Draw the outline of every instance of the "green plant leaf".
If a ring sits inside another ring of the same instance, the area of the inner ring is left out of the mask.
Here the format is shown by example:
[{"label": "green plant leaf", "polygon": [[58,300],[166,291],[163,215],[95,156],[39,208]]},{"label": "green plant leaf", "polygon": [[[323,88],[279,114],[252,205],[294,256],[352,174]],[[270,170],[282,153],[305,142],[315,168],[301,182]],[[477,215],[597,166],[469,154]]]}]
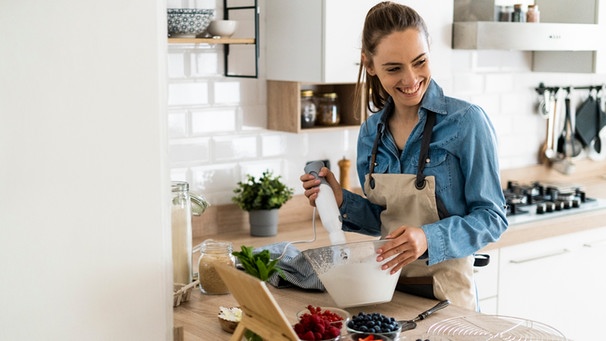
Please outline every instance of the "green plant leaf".
[{"label": "green plant leaf", "polygon": [[279,176],[274,176],[271,171],[266,169],[258,179],[248,173],[246,176],[246,181],[241,181],[237,183],[237,187],[233,191],[234,195],[231,201],[235,203],[242,209],[248,211],[255,210],[274,209],[279,208],[285,203],[293,197],[294,190],[282,183]]}]

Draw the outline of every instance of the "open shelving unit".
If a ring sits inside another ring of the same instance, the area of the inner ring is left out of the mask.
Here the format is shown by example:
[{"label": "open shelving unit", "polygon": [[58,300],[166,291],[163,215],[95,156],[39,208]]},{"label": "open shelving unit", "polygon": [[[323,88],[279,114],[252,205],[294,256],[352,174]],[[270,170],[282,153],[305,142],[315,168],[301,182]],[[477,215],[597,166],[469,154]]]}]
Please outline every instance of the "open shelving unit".
[{"label": "open shelving unit", "polygon": [[[168,38],[168,44],[206,44],[211,45],[222,44],[224,49],[224,76],[227,77],[252,78],[258,78],[259,71],[258,62],[260,53],[258,40],[259,34],[259,15],[258,0],[254,0],[253,5],[247,6],[229,6],[229,0],[223,0],[224,10],[223,19],[228,20],[230,19],[230,12],[235,11],[252,11],[254,18],[254,37],[250,38],[215,38],[211,37],[207,38]],[[235,74],[230,72],[229,63],[230,45],[254,45],[255,60],[254,73],[249,75]]]}]

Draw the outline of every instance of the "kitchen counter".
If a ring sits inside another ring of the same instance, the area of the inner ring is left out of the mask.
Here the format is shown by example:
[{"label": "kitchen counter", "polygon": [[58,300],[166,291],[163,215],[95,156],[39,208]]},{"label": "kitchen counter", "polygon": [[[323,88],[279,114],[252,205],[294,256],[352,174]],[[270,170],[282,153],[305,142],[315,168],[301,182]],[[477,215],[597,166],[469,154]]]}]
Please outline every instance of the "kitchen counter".
[{"label": "kitchen counter", "polygon": [[[606,209],[603,208],[529,223],[511,225],[497,242],[490,244],[481,251],[485,251],[556,236],[606,226]],[[231,295],[210,296],[202,295],[197,288],[189,301],[174,309],[175,327],[183,326],[185,340],[229,340],[230,334],[222,331],[217,320],[218,306],[231,306],[237,304]],[[584,187],[588,197],[606,198],[606,161],[596,162],[587,160],[577,162],[577,169],[573,175],[564,175],[551,168],[540,165],[505,171],[502,172],[502,181],[512,180],[523,181],[541,180],[574,183]],[[244,245],[257,247],[277,242],[309,240],[313,238],[313,221],[298,218],[292,219],[294,215],[312,217],[308,204],[304,211],[287,208],[289,212],[297,212],[285,219],[281,216],[278,234],[272,237],[251,237],[247,227],[231,229],[218,233],[194,234],[194,246],[206,239],[228,240],[233,242],[234,249],[239,249],[240,245]],[[291,322],[295,323],[295,313],[309,304],[316,305],[334,305],[328,294],[291,289],[277,289],[269,286],[277,302]],[[364,308],[367,312],[371,310],[399,318],[412,318],[422,311],[432,306],[437,302],[396,292],[392,302]],[[406,335],[421,336],[432,324],[445,318],[477,313],[467,310],[451,306],[436,314],[427,321],[422,321],[414,332]],[[311,242],[294,244],[298,249],[304,249],[329,245],[330,241],[319,219],[316,219],[316,238]],[[345,233],[349,242],[365,240],[374,238],[354,233]],[[356,313],[358,308],[346,309],[352,313]],[[305,200],[298,198],[298,203],[307,204]],[[217,212],[223,212],[220,207]]]}]

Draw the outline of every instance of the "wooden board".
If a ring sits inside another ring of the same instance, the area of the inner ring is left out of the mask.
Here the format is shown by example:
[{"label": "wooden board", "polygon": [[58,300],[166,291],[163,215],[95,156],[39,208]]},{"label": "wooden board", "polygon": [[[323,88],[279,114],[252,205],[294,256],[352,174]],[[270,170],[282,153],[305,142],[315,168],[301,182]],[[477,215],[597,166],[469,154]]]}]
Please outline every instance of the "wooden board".
[{"label": "wooden board", "polygon": [[233,341],[240,341],[246,329],[253,332],[267,340],[272,340],[297,341],[298,338],[293,328],[264,282],[248,274],[233,267],[225,265],[216,265],[215,268],[239,304],[242,311],[242,318],[230,340]]}]

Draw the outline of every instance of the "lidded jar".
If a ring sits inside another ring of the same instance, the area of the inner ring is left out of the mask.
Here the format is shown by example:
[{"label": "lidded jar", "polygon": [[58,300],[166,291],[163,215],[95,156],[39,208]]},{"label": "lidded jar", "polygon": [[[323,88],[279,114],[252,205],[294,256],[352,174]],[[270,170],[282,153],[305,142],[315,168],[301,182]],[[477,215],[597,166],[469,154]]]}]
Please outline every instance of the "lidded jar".
[{"label": "lidded jar", "polygon": [[215,268],[216,265],[222,265],[235,266],[235,257],[232,253],[233,249],[232,243],[228,241],[219,241],[208,239],[203,242],[200,246],[200,255],[198,263],[198,278],[200,282],[200,291],[204,294],[228,294],[229,290],[224,282]]},{"label": "lidded jar", "polygon": [[186,182],[176,182],[172,182],[171,190],[172,194],[171,209],[172,250],[173,272],[173,283],[185,285],[189,284],[192,280],[193,271],[192,264],[192,220],[191,201],[189,193],[189,184]]},{"label": "lidded jar", "polygon": [[300,95],[301,115],[301,128],[310,128],[314,126],[316,122],[316,118],[317,114],[316,106],[314,102],[314,94],[313,90],[302,90]]},{"label": "lidded jar", "polygon": [[338,125],[340,122],[340,114],[339,110],[338,97],[336,93],[332,92],[328,93],[324,93],[319,99],[318,108],[318,113],[317,122],[322,125],[331,126]]}]

